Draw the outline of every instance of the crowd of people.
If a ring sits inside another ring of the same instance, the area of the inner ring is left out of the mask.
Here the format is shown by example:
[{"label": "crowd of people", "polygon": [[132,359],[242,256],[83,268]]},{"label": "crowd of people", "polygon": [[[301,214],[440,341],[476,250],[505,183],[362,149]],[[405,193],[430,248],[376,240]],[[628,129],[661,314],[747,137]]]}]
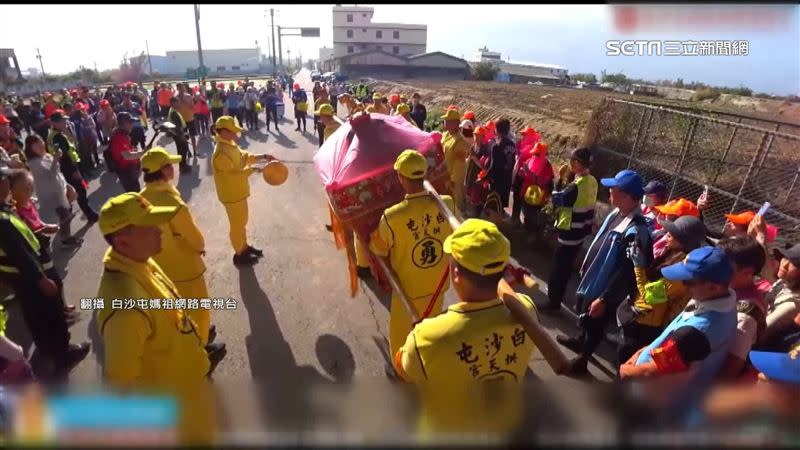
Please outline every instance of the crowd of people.
[{"label": "crowd of people", "polygon": [[[706,192],[696,201],[668,197],[666,186],[628,169],[599,181],[592,175],[593,151],[587,147],[571,150],[568,163],[554,170],[548,156],[548,146],[532,126],[514,132],[508,119],[480,121],[476,114],[451,105],[441,117],[443,157],[449,180],[443,201],[464,223],[454,229],[444,217],[439,205],[424,189],[429,161],[413,148],[401,153],[394,166],[406,195],[402,202],[386,210],[367,243],[354,239],[359,277],[371,276],[366,250],[386,261],[422,321],[415,322],[394,291],[389,320],[390,378],[416,383],[442,414],[430,413],[428,425],[437,432],[476,421],[463,390],[475,380],[522,381],[535,344],[545,353],[548,342],[536,331],[538,314],[561,315],[572,276],[579,277],[575,292],[578,334],[557,336],[556,342],[578,354],[553,368],[572,377],[586,375],[591,360],[613,323],[622,331],[615,362],[618,380],[642,384],[648,406],[670,419],[685,415],[716,383],[799,382],[785,361],[796,360],[800,348],[800,245],[777,248],[775,230],[755,210],[730,214],[722,231],[711,230],[702,214],[713,201]],[[176,163],[183,174],[191,170],[185,161],[196,154],[196,137],[213,139],[216,145],[211,160],[217,196],[229,219],[234,265],[253,265],[264,253],[247,242],[249,177],[275,157],[244,152],[236,142],[243,130],[258,130],[258,113],[263,109],[278,133],[278,106],[290,85],[297,130],[305,132],[309,95],[289,77],[257,90],[254,83],[197,85],[157,83],[150,94],[132,82],[100,92],[86,88],[41,96],[41,100],[12,99],[14,114],[0,115],[0,242],[0,279],[15,292],[43,363],[33,372],[21,348],[0,332],[4,380],[62,379],[90,352],[90,343],[70,344],[69,326],[76,320],[75,307],[64,300],[63,284],[51,258],[51,239],[58,235],[62,246],[81,246],[81,240],[70,233],[76,200],[89,223],[97,222],[108,245],[98,297],[142,299],[210,298],[204,277],[205,238],[173,184]],[[186,391],[186,401],[226,354],[225,344],[218,343],[208,309],[114,309],[106,305],[97,321],[106,350],[103,374],[117,386],[162,386]],[[359,112],[402,116],[414,127],[422,129],[429,117],[419,95],[370,93],[362,83],[342,93],[343,86],[316,84],[313,90],[314,124],[322,145],[338,128],[337,107],[346,104],[350,116]],[[504,289],[512,247],[498,226],[522,227],[534,238],[549,222],[555,230],[557,242],[548,279],[547,304],[536,307],[530,298]],[[111,198],[98,213],[88,205],[86,175],[99,169],[101,158],[115,172],[125,193]],[[149,115],[153,124],[172,122],[178,156],[144,141]],[[609,189],[612,211],[598,226],[595,213],[599,188]],[[478,428],[504,429],[514,422],[481,416]],[[444,294],[452,285],[460,302],[443,310]]]}]

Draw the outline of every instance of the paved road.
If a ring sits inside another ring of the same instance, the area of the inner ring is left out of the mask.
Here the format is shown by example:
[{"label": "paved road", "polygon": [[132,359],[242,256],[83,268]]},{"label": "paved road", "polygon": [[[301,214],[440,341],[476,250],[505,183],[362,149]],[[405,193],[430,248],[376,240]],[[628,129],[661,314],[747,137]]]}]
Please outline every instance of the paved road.
[{"label": "paved road", "polygon": [[[268,152],[287,162],[291,172],[288,181],[280,187],[270,187],[257,176],[251,177],[250,217],[248,233],[251,244],[264,250],[266,257],[251,268],[236,268],[232,263],[226,214],[216,198],[209,161],[214,142],[201,138],[192,174],[180,177],[178,188],[189,205],[206,239],[206,278],[211,296],[236,299],[238,306],[235,310],[215,311],[212,317],[218,331],[218,340],[227,343],[228,355],[215,371],[215,378],[221,385],[234,386],[253,380],[273,384],[300,379],[323,383],[352,379],[383,383],[386,356],[389,295],[378,292],[363,284],[357,296],[351,299],[348,288],[345,253],[336,250],[324,225],[329,221],[325,195],[312,163],[317,146],[316,134],[295,132],[289,97],[287,111],[278,132],[245,132],[239,142],[242,147],[257,153]],[[73,254],[56,251],[56,264],[63,267],[67,299],[75,304],[96,294],[101,271],[101,258],[107,246],[96,226],[80,229],[84,234],[85,244]],[[75,371],[72,378],[75,383],[91,386],[100,382],[100,347],[92,311],[82,311],[82,321],[72,328],[73,341],[92,340],[94,351]],[[98,209],[109,197],[122,192],[114,176],[106,174],[91,182],[91,203]],[[537,351],[530,365],[532,375],[547,382],[556,378]],[[537,268],[545,267],[549,257],[522,251],[524,261]],[[222,408],[228,412],[240,410],[247,397],[230,395]],[[544,323],[550,330],[570,329],[568,320],[544,318]],[[310,92],[311,84],[308,70],[296,77]],[[609,378],[595,367],[591,371],[602,381]],[[86,225],[82,218],[75,218],[74,230]],[[567,380],[558,385],[577,386],[580,382]],[[446,297],[447,304],[454,301],[452,289]],[[522,253],[515,245],[515,256]],[[166,147],[174,152],[174,144]]]}]

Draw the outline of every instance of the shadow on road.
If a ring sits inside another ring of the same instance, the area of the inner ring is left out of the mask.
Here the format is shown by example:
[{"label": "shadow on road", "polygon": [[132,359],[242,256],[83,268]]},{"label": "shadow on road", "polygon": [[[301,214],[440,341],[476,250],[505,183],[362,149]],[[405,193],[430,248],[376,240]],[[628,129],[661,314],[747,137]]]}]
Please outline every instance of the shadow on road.
[{"label": "shadow on road", "polygon": [[293,140],[289,139],[289,137],[281,132],[279,132],[275,137],[275,143],[285,148],[297,148]]},{"label": "shadow on road", "polygon": [[[80,247],[72,247],[60,245],[60,239],[56,239],[52,247],[51,256],[55,267],[60,277],[64,279],[68,273],[68,263],[79,251]],[[78,238],[83,238],[89,230],[93,227],[94,223],[83,222],[83,224],[76,232],[73,227],[72,235]],[[73,225],[77,220],[73,219]]]},{"label": "shadow on road", "polygon": [[177,188],[181,195],[184,201],[188,203],[192,195],[193,190],[201,184],[200,177],[199,175],[200,167],[197,159],[192,158],[193,161],[191,165],[192,169],[190,173],[176,175],[180,178],[178,178]]},{"label": "shadow on road", "polygon": [[[314,393],[316,388],[330,384],[331,380],[321,374],[313,366],[298,366],[289,344],[283,336],[269,297],[260,286],[253,267],[244,267],[239,270],[239,284],[241,295],[241,303],[247,311],[251,333],[245,340],[252,376],[256,384],[256,392],[266,426],[272,431],[282,432],[311,429],[324,412],[314,407]],[[330,335],[323,335],[317,340],[316,350],[320,363],[336,382],[351,381],[355,368],[354,358],[348,346],[340,338]]]}]

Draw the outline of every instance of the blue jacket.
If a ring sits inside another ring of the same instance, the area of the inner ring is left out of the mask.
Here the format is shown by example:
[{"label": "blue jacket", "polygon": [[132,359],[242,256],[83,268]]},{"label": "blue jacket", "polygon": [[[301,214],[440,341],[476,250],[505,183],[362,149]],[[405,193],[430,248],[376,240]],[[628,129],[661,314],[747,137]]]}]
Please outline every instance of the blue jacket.
[{"label": "blue jacket", "polygon": [[[621,234],[608,230],[611,224],[619,214],[619,210],[615,209],[606,218],[590,245],[581,269],[581,280],[577,292],[582,302],[590,302],[597,298],[603,298],[607,303],[607,307],[614,307],[628,296],[636,293],[636,285],[633,264],[627,256],[625,251],[628,246],[636,243],[641,251],[645,252],[644,258],[648,266],[652,260],[652,241],[647,222],[639,209],[635,210],[632,219]],[[578,304],[579,311],[584,310],[586,305]],[[603,242],[599,240],[604,236]]]}]

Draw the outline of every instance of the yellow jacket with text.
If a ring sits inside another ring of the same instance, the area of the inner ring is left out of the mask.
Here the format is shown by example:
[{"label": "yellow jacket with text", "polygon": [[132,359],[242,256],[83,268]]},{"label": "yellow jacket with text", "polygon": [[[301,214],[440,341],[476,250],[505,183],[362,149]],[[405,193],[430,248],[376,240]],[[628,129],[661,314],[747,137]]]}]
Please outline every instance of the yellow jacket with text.
[{"label": "yellow jacket with text", "polygon": [[168,181],[158,181],[145,184],[145,188],[141,191],[141,195],[155,206],[175,206],[179,208],[177,212],[170,221],[160,226],[162,233],[162,251],[153,258],[173,282],[179,282],[190,281],[205,274],[206,268],[201,254],[204,250],[204,238],[187,206],[176,189]]}]

